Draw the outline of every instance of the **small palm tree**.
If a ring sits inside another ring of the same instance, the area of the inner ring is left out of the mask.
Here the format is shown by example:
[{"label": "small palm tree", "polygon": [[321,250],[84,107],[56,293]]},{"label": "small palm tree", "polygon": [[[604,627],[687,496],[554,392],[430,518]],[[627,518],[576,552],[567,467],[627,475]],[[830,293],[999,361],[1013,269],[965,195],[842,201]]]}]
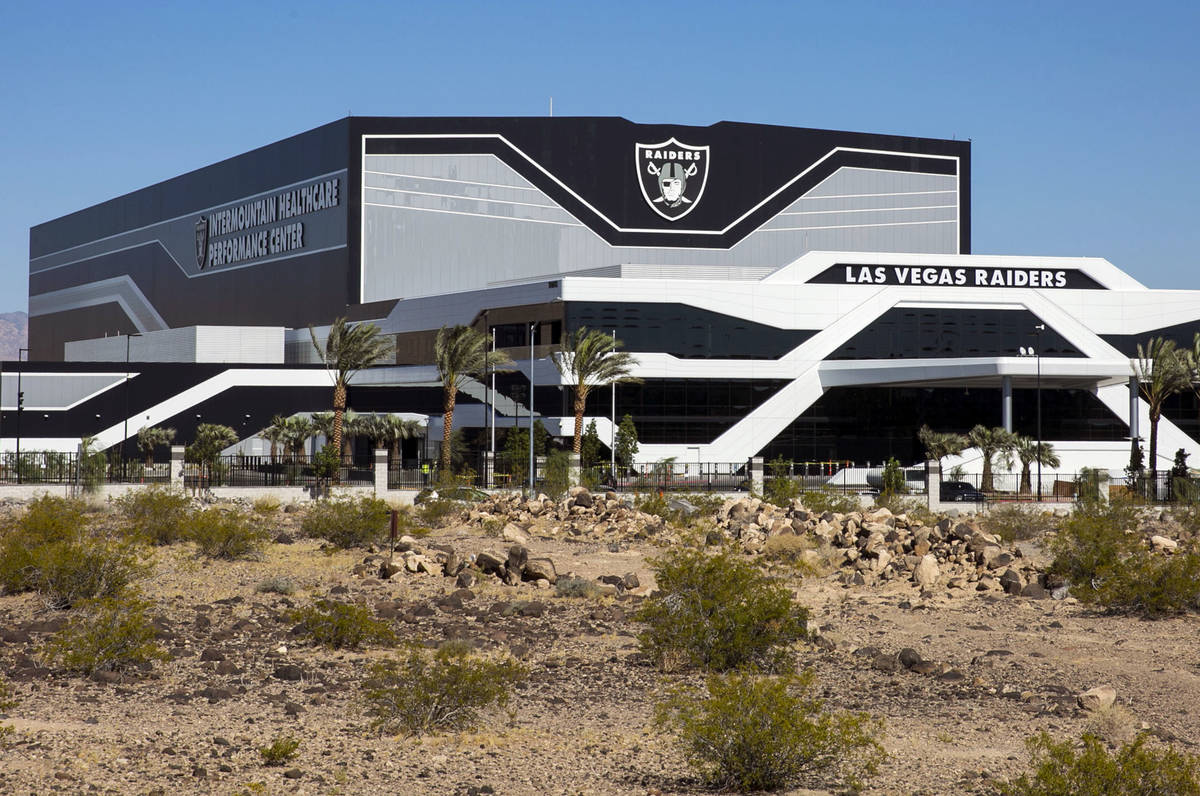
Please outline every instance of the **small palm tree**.
[{"label": "small palm tree", "polygon": [[282,439],[285,445],[285,452],[295,456],[301,455],[304,450],[304,444],[313,434],[313,429],[311,421],[303,415],[295,415],[284,419],[282,426]]},{"label": "small palm tree", "polygon": [[1166,399],[1188,387],[1190,380],[1187,358],[1177,347],[1175,341],[1156,337],[1149,340],[1145,347],[1138,343],[1137,350],[1136,371],[1140,392],[1149,405],[1151,428],[1149,453],[1151,477],[1151,483],[1157,483],[1157,437],[1158,425]]},{"label": "small palm tree", "polygon": [[419,438],[424,435],[425,427],[420,421],[413,419],[406,419],[399,416],[390,414],[383,416],[383,421],[389,428],[388,436],[392,449],[392,459],[398,461],[401,457],[400,444],[405,440]]},{"label": "small palm tree", "polygon": [[1031,464],[1037,462],[1048,467],[1058,467],[1061,463],[1051,444],[1047,442],[1038,443],[1034,439],[1021,435],[1017,435],[1014,444],[1014,450],[1022,465],[1019,490],[1021,494],[1031,494]]},{"label": "small palm tree", "polygon": [[331,325],[327,336],[323,343],[317,337],[315,330],[310,325],[309,330],[313,346],[334,378],[333,421],[330,440],[334,446],[334,450],[341,450],[343,417],[346,410],[347,384],[359,370],[379,363],[394,353],[394,341],[382,336],[378,327],[370,323],[350,325],[345,318],[338,318]]},{"label": "small palm tree", "polygon": [[556,367],[563,378],[569,380],[574,390],[574,432],[572,452],[580,455],[583,426],[583,418],[587,397],[593,387],[622,383],[641,382],[630,373],[638,362],[630,353],[616,350],[621,346],[621,342],[599,330],[591,330],[581,326],[563,339],[559,350],[553,360]]},{"label": "small palm tree", "polygon": [[924,447],[927,460],[933,459],[938,461],[939,471],[941,471],[942,461],[945,457],[959,454],[969,446],[970,442],[965,435],[951,432],[935,432],[927,425],[923,425],[918,432],[918,439]]},{"label": "small palm tree", "polygon": [[457,325],[453,327],[442,327],[437,334],[434,347],[435,361],[443,386],[443,436],[440,462],[441,472],[448,475],[451,471],[451,441],[453,417],[458,392],[471,377],[485,378],[488,374],[483,371],[498,372],[512,370],[513,361],[504,351],[489,352],[492,340],[491,335],[464,325]]},{"label": "small palm tree", "polygon": [[145,466],[152,466],[154,450],[159,446],[169,444],[175,439],[176,429],[167,427],[143,427],[137,433],[138,446],[145,458]]},{"label": "small palm tree", "polygon": [[994,491],[993,466],[994,457],[998,454],[1010,452],[1014,444],[1014,434],[1001,427],[989,428],[980,424],[972,428],[968,435],[968,439],[972,446],[980,450],[983,460],[980,491],[987,493]]},{"label": "small palm tree", "polygon": [[259,436],[271,443],[270,454],[273,464],[278,454],[279,446],[283,444],[285,440],[285,428],[284,430],[285,418],[278,414],[273,417],[270,425],[266,428],[259,432]]},{"label": "small palm tree", "polygon": [[348,409],[343,418],[343,427],[341,457],[343,462],[350,463],[352,459],[353,447],[353,441],[360,436],[364,436],[368,433],[367,416],[361,416]]}]

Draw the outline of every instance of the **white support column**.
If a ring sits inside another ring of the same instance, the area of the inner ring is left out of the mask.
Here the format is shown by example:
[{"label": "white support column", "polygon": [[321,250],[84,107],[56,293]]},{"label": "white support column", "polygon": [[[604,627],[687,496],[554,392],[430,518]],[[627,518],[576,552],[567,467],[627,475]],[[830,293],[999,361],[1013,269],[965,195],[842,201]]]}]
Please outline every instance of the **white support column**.
[{"label": "white support column", "polygon": [[170,448],[170,485],[172,489],[177,489],[181,490],[185,487],[184,476],[184,458],[185,446],[179,445],[172,445]]},{"label": "white support column", "polygon": [[380,447],[374,450],[374,490],[377,495],[387,492],[388,485],[388,450]]},{"label": "white support column", "polygon": [[1005,374],[1002,378],[1002,425],[1006,431],[1012,432],[1013,428],[1012,384],[1012,377]]},{"label": "white support column", "polygon": [[926,486],[928,503],[928,507],[931,512],[937,512],[941,510],[940,489],[942,479],[940,467],[940,462],[936,460],[930,460],[926,462]]},{"label": "white support column", "polygon": [[763,494],[764,486],[764,461],[762,457],[752,457],[749,462],[751,488],[754,493],[759,495]]}]

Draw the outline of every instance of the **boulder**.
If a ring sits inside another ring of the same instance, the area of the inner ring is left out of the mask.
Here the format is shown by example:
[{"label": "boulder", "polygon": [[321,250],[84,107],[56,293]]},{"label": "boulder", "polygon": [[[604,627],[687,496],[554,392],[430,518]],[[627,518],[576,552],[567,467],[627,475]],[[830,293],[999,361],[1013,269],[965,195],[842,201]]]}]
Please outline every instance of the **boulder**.
[{"label": "boulder", "polygon": [[924,590],[933,587],[937,582],[941,574],[936,558],[931,554],[926,554],[921,560],[914,570],[912,578],[914,583]]},{"label": "boulder", "polygon": [[526,545],[530,542],[528,537],[521,528],[513,523],[507,523],[501,531],[501,538],[503,541],[520,545]]},{"label": "boulder", "polygon": [[501,557],[494,553],[487,551],[483,551],[476,555],[475,563],[478,568],[486,574],[493,574],[502,577],[506,559]]},{"label": "boulder", "polygon": [[1168,552],[1174,552],[1178,546],[1177,542],[1169,538],[1159,535],[1153,535],[1150,540],[1151,544],[1156,550],[1160,550]]},{"label": "boulder", "polygon": [[555,567],[551,559],[547,558],[530,558],[525,564],[522,574],[524,580],[529,581],[545,580],[550,584],[554,584],[557,579],[557,575]]},{"label": "boulder", "polygon": [[1114,688],[1103,684],[1078,694],[1077,701],[1080,707],[1089,712],[1096,712],[1110,707],[1115,703],[1116,693]]}]

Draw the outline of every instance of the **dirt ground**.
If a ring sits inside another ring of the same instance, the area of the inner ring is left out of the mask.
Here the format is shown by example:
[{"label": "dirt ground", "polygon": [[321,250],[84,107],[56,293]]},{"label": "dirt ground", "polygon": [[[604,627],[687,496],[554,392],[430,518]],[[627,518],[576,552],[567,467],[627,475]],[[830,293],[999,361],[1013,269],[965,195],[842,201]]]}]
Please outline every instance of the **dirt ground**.
[{"label": "dirt ground", "polygon": [[[661,551],[652,540],[612,545],[534,537],[528,544],[533,555],[551,557],[561,576],[637,575],[640,587],[616,597],[558,597],[554,590],[484,579],[464,594],[451,578],[404,572],[388,581],[351,574],[365,551],[326,553],[314,539],[269,545],[264,560],[214,564],[197,558],[189,544],[159,548],[145,594],[157,604],[161,642],[172,658],[146,673],[107,683],[44,668],[38,651],[64,618],[29,594],[0,597],[0,668],[20,700],[3,721],[17,730],[0,754],[0,793],[431,794],[690,794],[706,792],[690,774],[677,747],[651,724],[656,694],[682,678],[663,676],[639,656],[631,613],[654,581],[645,559]],[[924,599],[910,583],[854,588],[831,576],[794,581],[799,601],[810,608],[826,644],[803,646],[800,665],[814,668],[829,707],[867,711],[885,720],[887,761],[865,792],[883,794],[987,793],[991,782],[1025,770],[1024,738],[1041,730],[1072,738],[1091,726],[1116,737],[1142,727],[1194,754],[1200,735],[1200,652],[1195,615],[1153,621],[1101,615],[1069,600],[1031,599],[989,592],[937,589]],[[357,694],[366,666],[390,650],[329,651],[293,637],[287,611],[321,597],[364,602],[388,619],[403,639],[435,643],[448,638],[468,639],[481,651],[518,656],[531,672],[506,709],[491,712],[478,730],[412,740],[371,734]],[[499,538],[453,526],[421,540],[421,545],[449,545],[462,555],[508,549]],[[1120,708],[1100,720],[1076,707],[1076,694],[1099,684],[1115,687]],[[301,740],[297,759],[282,767],[265,767],[257,749],[286,734]],[[880,655],[909,647],[940,666],[928,675],[880,664]],[[299,587],[292,596],[258,593],[259,582],[285,574]],[[280,513],[273,523],[286,529],[296,518]]]}]

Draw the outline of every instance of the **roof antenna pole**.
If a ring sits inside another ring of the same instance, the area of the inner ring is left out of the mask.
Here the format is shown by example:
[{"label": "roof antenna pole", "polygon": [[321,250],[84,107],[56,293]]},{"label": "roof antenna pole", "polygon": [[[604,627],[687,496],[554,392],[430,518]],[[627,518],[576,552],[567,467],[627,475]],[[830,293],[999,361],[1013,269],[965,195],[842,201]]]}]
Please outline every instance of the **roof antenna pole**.
[{"label": "roof antenna pole", "polygon": [[554,113],[553,108],[553,98],[552,95],[549,99],[549,117],[553,117]]}]

